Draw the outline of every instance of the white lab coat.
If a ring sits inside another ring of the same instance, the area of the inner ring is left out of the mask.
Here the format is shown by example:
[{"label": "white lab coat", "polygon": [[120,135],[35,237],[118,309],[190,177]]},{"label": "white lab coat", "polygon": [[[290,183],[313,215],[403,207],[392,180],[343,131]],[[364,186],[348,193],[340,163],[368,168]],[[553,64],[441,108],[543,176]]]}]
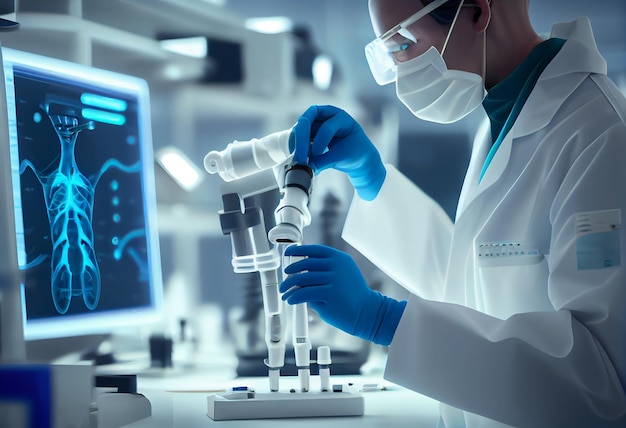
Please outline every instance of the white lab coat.
[{"label": "white lab coat", "polygon": [[491,144],[488,123],[475,142],[454,225],[441,208],[391,166],[378,197],[370,203],[354,197],[342,237],[412,293],[389,350],[385,379],[442,401],[442,423],[448,427],[477,427],[511,425],[518,427],[587,427],[626,426],[626,234],[620,220],[626,209],[626,102],[606,76],[606,63],[596,48],[589,21],[585,18],[570,23],[554,25],[552,36],[568,40],[542,74],[518,118],[498,150],[481,182],[478,177]]}]

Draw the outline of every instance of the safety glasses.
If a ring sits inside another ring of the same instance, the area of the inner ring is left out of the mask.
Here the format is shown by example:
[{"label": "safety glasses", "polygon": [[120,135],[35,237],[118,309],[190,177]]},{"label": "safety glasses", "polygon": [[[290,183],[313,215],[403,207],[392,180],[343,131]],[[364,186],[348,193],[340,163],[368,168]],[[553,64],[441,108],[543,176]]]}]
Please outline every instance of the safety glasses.
[{"label": "safety glasses", "polygon": [[[450,0],[436,0],[427,5],[416,13],[390,29],[365,46],[365,55],[371,71],[376,81],[380,85],[385,85],[396,80],[396,62],[393,57],[393,53],[403,49],[403,44],[397,39],[408,40],[414,43],[416,42],[415,37],[408,31],[408,27],[443,4]],[[395,37],[398,35],[403,37]]]}]

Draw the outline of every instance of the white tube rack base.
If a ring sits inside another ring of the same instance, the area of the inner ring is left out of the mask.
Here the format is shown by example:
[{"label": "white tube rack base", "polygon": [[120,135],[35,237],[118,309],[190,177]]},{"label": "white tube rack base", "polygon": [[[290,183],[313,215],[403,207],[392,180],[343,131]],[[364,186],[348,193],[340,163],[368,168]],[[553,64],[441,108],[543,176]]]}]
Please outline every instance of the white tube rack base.
[{"label": "white tube rack base", "polygon": [[359,392],[343,391],[338,392],[334,391],[316,392],[272,392],[266,393],[244,392],[237,392],[212,395],[208,397],[208,416],[215,421],[230,420],[325,417],[352,416],[362,416],[364,412],[364,398]]}]

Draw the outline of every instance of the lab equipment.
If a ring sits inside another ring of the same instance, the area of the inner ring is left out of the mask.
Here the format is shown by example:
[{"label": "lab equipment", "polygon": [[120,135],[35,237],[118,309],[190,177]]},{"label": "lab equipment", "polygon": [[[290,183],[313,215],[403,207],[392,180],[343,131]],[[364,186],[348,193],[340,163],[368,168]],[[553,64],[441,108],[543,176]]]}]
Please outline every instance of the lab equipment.
[{"label": "lab equipment", "polygon": [[308,164],[316,174],[326,169],[332,168],[346,173],[349,179],[361,198],[365,200],[371,200],[375,198],[385,178],[385,169],[378,151],[357,122],[345,111],[333,106],[326,106],[312,105],[300,117],[294,128],[294,138],[291,144],[294,149],[294,161],[299,164]]},{"label": "lab equipment", "polygon": [[319,346],[317,349],[317,363],[319,368],[320,384],[321,384],[320,389],[322,392],[330,390],[330,374],[331,354],[329,346]]},{"label": "lab equipment", "polygon": [[[231,143],[222,152],[212,151],[205,156],[204,165],[209,173],[218,173],[225,182],[222,186],[224,209],[220,214],[222,230],[230,235],[233,252],[233,268],[237,273],[259,272],[262,280],[263,299],[266,327],[266,343],[268,350],[267,366],[269,370],[270,390],[279,391],[280,368],[284,365],[285,350],[283,306],[278,291],[282,276],[282,252],[285,247],[302,242],[302,229],[310,223],[310,214],[308,210],[308,194],[312,181],[312,174],[302,167],[289,165],[292,158],[289,148],[290,129],[267,135],[261,139]],[[306,314],[306,305],[294,310],[293,344],[296,355],[302,390],[308,390],[308,379],[310,342],[308,336],[306,316],[303,323],[302,310]],[[276,190],[278,185],[285,191],[275,211],[275,223],[256,206],[249,206],[255,202],[252,197],[270,197],[267,193]]]},{"label": "lab equipment", "polygon": [[[26,339],[26,355],[19,365],[2,367],[19,377],[34,374],[48,383],[56,394],[44,404],[56,414],[67,414],[74,425],[85,414],[103,428],[109,419],[116,427],[151,415],[150,401],[138,394],[97,394],[92,403],[93,366],[83,362],[58,367],[50,362],[74,353],[89,353],[118,328],[153,322],[161,315],[161,280],[157,233],[148,86],[141,79],[3,47],[4,88],[8,122],[7,156],[1,159],[10,164],[10,189],[3,196],[11,201],[3,205],[12,209],[13,240],[7,239],[13,246],[1,260],[11,263],[11,254],[16,254],[15,266],[19,266],[22,285],[19,302],[15,307],[25,309],[24,319],[11,320],[6,325]],[[28,401],[37,394],[34,390],[21,397]],[[17,397],[10,390],[2,399]],[[52,426],[68,425],[54,420]]]},{"label": "lab equipment", "polygon": [[[233,254],[232,262],[235,273],[260,273],[265,319],[265,338],[268,354],[267,363],[270,394],[250,393],[244,396],[216,395],[209,397],[208,406],[209,416],[217,420],[224,418],[238,419],[272,417],[315,416],[362,414],[362,397],[355,393],[349,393],[346,397],[348,404],[339,409],[326,404],[329,397],[310,391],[310,358],[311,344],[308,332],[308,309],[305,303],[293,307],[292,341],[300,385],[300,394],[280,393],[280,371],[284,364],[286,347],[283,303],[279,291],[284,265],[293,262],[285,258],[286,249],[299,246],[303,240],[303,230],[311,221],[308,204],[314,173],[307,165],[295,163],[290,150],[291,128],[261,138],[244,141],[235,141],[221,151],[211,151],[205,156],[204,165],[208,173],[217,174],[225,181],[221,187],[223,210],[219,211],[222,231],[230,236]],[[282,195],[275,206],[274,213],[263,213],[263,201],[274,200],[279,188]]]},{"label": "lab equipment", "polygon": [[10,144],[18,262],[23,273],[26,315],[25,338],[30,340],[110,333],[119,327],[154,322],[160,315],[162,289],[157,229],[148,86],[141,79],[15,50],[4,48],[3,52],[10,135]]},{"label": "lab equipment", "polygon": [[276,394],[262,394],[251,392],[235,392],[227,394],[208,396],[208,415],[214,420],[239,420],[262,419],[315,417],[344,416],[360,416],[364,414],[364,403],[360,394],[349,390],[331,391],[326,392],[312,391],[305,394],[292,393]]},{"label": "lab equipment", "polygon": [[[276,224],[268,233],[268,239],[277,247],[282,258],[282,268],[292,261],[285,261],[285,249],[303,242],[303,228],[311,223],[311,218],[308,208],[308,204],[312,183],[313,175],[312,171],[308,166],[295,164],[288,167],[285,172],[283,186],[283,196],[275,212]],[[309,336],[308,305],[304,303],[293,306],[293,318],[292,339],[301,392],[309,391],[310,371],[310,360],[311,342]]]},{"label": "lab equipment", "polygon": [[[293,317],[292,340],[295,358],[295,364],[297,368],[300,381],[300,388],[303,393],[309,391],[310,375],[310,352],[312,348],[311,342],[309,336],[308,305],[303,302],[294,306],[292,311]],[[289,258],[291,263],[293,263],[293,259]],[[284,267],[288,263],[283,263]]]}]

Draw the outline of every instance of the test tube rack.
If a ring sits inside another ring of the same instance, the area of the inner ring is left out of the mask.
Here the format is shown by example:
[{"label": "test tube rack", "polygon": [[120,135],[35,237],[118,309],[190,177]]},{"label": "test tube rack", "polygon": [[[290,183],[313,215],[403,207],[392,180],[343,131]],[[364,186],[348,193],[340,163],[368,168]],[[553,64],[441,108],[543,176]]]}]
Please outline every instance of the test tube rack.
[{"label": "test tube rack", "polygon": [[211,395],[207,398],[208,404],[208,416],[215,421],[228,420],[240,420],[263,419],[355,416],[362,416],[364,412],[364,400],[362,394],[357,391],[334,388],[330,391],[288,392],[266,392],[260,393],[249,391],[235,392]]}]

